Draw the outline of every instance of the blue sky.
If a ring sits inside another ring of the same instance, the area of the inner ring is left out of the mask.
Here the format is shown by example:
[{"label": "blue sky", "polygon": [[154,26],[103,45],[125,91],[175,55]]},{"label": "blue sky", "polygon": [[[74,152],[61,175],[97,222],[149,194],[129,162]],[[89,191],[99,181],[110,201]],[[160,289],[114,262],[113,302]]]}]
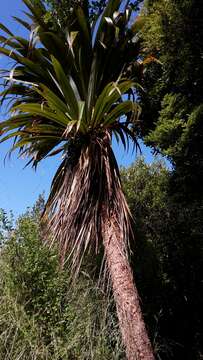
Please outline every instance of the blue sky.
[{"label": "blue sky", "polygon": [[[36,172],[31,167],[23,169],[26,163],[26,159],[18,159],[16,154],[13,155],[10,160],[8,158],[4,164],[4,158],[10,147],[11,143],[6,143],[0,144],[0,207],[7,211],[12,210],[15,216],[25,211],[28,206],[32,206],[38,197],[39,194],[45,191],[45,195],[47,195],[49,191],[51,180],[60,162],[60,158],[55,159],[51,158],[46,160],[41,164],[39,166]],[[22,28],[16,24],[12,16],[22,17],[22,10],[25,8],[21,0],[9,0],[1,2],[0,18],[0,22],[10,28],[15,34],[20,33],[22,36]],[[136,154],[132,152],[132,147],[127,154],[123,148],[113,144],[115,152],[119,165],[127,166],[136,160]],[[149,149],[142,147],[143,154],[147,162],[152,162],[153,158]],[[7,59],[0,57],[0,68],[4,68],[8,61]],[[6,118],[5,109],[0,109],[0,119]]]}]

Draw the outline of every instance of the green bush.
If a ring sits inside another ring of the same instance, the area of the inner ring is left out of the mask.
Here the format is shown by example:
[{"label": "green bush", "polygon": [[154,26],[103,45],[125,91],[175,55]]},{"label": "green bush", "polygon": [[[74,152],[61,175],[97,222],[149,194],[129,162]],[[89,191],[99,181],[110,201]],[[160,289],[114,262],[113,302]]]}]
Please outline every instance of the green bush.
[{"label": "green bush", "polygon": [[34,211],[30,210],[18,220],[16,229],[10,233],[10,237],[2,249],[0,257],[0,359],[11,360],[23,359],[29,360],[34,359],[38,360],[55,359],[81,360],[124,359],[116,319],[110,310],[112,306],[110,301],[97,288],[95,284],[85,272],[80,277],[75,284],[71,284],[68,270],[60,270],[58,256],[56,249],[50,249],[44,245],[40,237],[39,224],[39,208],[35,207]]}]

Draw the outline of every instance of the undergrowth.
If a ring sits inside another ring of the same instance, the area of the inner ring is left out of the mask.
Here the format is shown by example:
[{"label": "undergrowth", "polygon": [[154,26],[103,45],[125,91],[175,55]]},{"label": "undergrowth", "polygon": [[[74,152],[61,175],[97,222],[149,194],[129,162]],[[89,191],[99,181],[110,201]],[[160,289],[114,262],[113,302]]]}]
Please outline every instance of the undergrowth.
[{"label": "undergrowth", "polygon": [[49,249],[41,242],[39,228],[39,209],[36,207],[19,218],[15,230],[10,230],[6,243],[1,247],[0,254],[0,360],[102,360],[111,359],[117,360],[124,359],[124,354],[121,344],[117,322],[112,307],[112,301],[106,297],[86,273],[82,274],[75,283],[71,284],[69,273],[66,269],[62,271],[59,267],[57,251],[53,249]]}]

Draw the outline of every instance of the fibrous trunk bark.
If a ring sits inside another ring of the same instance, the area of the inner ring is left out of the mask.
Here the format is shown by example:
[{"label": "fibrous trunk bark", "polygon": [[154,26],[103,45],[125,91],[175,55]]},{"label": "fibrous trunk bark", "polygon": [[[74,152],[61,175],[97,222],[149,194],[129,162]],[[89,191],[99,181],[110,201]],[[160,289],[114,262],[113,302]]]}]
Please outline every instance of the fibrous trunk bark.
[{"label": "fibrous trunk bark", "polygon": [[53,235],[52,242],[58,241],[62,266],[68,253],[69,265],[74,278],[78,275],[85,252],[92,250],[98,253],[102,245],[104,246],[106,263],[111,278],[121,332],[128,360],[150,360],[154,359],[153,353],[142,316],[137,290],[134,284],[132,272],[129,263],[127,254],[128,248],[127,244],[130,233],[130,212],[122,190],[117,163],[111,147],[109,134],[81,149],[75,162],[70,163],[69,158],[65,158],[58,170],[52,184],[52,191],[54,195],[50,195],[46,208],[50,218],[48,228]]},{"label": "fibrous trunk bark", "polygon": [[123,341],[126,351],[127,360],[150,360],[154,359],[153,351],[144,322],[139,302],[139,297],[135,284],[134,286],[133,276],[125,249],[124,250],[122,235],[122,230],[116,220],[116,215],[112,214],[113,216],[103,219],[103,239],[107,264],[111,279],[119,323]]}]

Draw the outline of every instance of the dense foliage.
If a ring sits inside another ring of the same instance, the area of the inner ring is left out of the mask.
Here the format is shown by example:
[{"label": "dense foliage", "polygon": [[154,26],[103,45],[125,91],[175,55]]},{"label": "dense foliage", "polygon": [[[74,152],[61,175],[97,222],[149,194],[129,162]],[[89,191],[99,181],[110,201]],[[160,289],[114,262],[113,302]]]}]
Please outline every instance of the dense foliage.
[{"label": "dense foliage", "polygon": [[185,205],[171,195],[171,178],[174,174],[168,170],[159,162],[149,166],[139,160],[135,165],[123,171],[124,186],[129,204],[135,220],[135,239],[131,246],[134,251],[131,261],[134,265],[135,275],[143,303],[144,312],[154,341],[154,345],[161,359],[201,359],[203,349],[201,344],[202,330],[200,317],[202,304],[201,294],[202,290],[201,276],[202,272],[203,246],[203,227],[202,222],[203,210],[198,201]]},{"label": "dense foliage", "polygon": [[203,98],[202,94],[203,80],[203,28],[202,24],[203,10],[201,1],[195,0],[186,1],[168,0],[147,0],[141,13],[144,24],[142,31],[143,47],[144,53],[155,57],[159,62],[155,61],[148,63],[145,68],[143,83],[146,92],[141,95],[141,102],[143,107],[141,133],[145,137],[145,141],[157,151],[169,157],[176,170],[173,186],[173,192],[176,187],[186,200],[195,196],[199,198],[202,193],[203,167],[203,121]]},{"label": "dense foliage", "polygon": [[[157,234],[160,240],[156,247],[159,261],[163,266],[166,282],[162,291],[166,296],[161,308],[160,331],[175,341],[172,358],[197,359],[202,359],[201,339],[202,335],[200,318],[202,285],[201,281],[202,265],[202,240],[203,194],[202,190],[203,170],[203,126],[203,99],[201,90],[203,85],[202,59],[203,49],[203,29],[201,21],[203,8],[201,2],[197,1],[150,0],[145,2],[142,16],[143,21],[142,36],[144,53],[153,56],[158,60],[146,64],[143,76],[143,84],[146,92],[139,95],[143,109],[140,133],[144,138],[146,143],[151,146],[154,150],[167,156],[173,164],[173,171],[169,179],[165,202],[167,206],[153,218],[152,231],[159,224]],[[163,248],[160,253],[160,243]]]},{"label": "dense foliage", "polygon": [[[201,338],[201,321],[199,317],[201,310],[201,300],[199,295],[202,290],[201,284],[202,262],[202,240],[203,194],[202,190],[203,170],[203,126],[203,98],[202,94],[203,80],[202,63],[203,47],[202,4],[197,0],[184,1],[166,0],[146,0],[141,14],[142,28],[141,34],[143,55],[152,59],[144,64],[143,81],[144,92],[140,92],[139,97],[142,104],[142,117],[138,131],[140,136],[144,138],[146,144],[150,145],[155,152],[159,152],[167,157],[172,162],[173,170],[167,180],[167,190],[160,206],[146,213],[146,208],[141,205],[143,222],[137,224],[137,229],[145,229],[143,235],[154,239],[155,245],[155,254],[161,267],[162,288],[158,290],[157,294],[163,293],[161,297],[155,298],[154,302],[161,310],[159,324],[161,333],[166,335],[173,348],[171,358],[202,359]],[[156,192],[156,181],[152,190]]]}]

